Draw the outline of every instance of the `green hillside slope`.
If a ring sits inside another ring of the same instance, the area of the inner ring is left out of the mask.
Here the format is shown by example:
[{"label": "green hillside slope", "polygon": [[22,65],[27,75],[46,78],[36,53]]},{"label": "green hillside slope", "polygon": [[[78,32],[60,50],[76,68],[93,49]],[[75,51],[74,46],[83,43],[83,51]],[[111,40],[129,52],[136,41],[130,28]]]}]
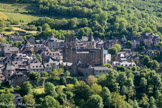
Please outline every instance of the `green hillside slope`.
[{"label": "green hillside slope", "polygon": [[[27,8],[28,10],[28,14],[34,16],[46,16],[52,18],[50,19],[42,19],[35,21],[29,24],[33,24],[37,26],[43,26],[44,23],[47,23],[52,29],[61,30],[59,29],[66,30],[75,30],[79,31],[75,34],[78,36],[84,35],[88,35],[90,33],[89,32],[93,31],[95,37],[106,38],[113,38],[115,37],[120,38],[125,35],[125,36],[129,37],[134,36],[141,36],[139,35],[146,32],[150,32],[155,33],[161,35],[162,33],[162,4],[161,0],[8,0],[10,4],[11,3],[15,3],[24,4],[24,6],[31,4],[37,8]],[[33,19],[34,21],[34,18],[30,18]]]}]

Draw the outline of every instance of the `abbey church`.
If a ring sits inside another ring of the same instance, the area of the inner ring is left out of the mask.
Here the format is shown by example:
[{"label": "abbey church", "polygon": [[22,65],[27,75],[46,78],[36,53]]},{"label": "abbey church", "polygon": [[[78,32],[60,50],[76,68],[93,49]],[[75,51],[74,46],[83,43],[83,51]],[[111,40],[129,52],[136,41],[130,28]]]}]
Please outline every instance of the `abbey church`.
[{"label": "abbey church", "polygon": [[63,53],[64,54],[63,57],[64,62],[70,62],[74,64],[76,64],[82,67],[85,67],[90,65],[93,66],[98,66],[104,64],[104,49],[102,48],[96,48],[96,41],[94,39],[93,35],[91,34],[90,33],[89,38],[85,37],[79,40],[72,35],[73,36],[66,36],[64,48]]}]

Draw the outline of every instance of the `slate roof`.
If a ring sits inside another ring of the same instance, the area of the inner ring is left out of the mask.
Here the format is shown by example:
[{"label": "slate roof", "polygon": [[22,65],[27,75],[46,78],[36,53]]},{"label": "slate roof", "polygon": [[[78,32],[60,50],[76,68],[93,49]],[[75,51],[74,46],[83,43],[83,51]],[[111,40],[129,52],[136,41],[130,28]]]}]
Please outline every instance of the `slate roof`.
[{"label": "slate roof", "polygon": [[93,67],[94,70],[112,70],[110,68],[106,67]]},{"label": "slate roof", "polygon": [[94,38],[91,32],[90,35],[88,39],[88,41],[94,41]]}]

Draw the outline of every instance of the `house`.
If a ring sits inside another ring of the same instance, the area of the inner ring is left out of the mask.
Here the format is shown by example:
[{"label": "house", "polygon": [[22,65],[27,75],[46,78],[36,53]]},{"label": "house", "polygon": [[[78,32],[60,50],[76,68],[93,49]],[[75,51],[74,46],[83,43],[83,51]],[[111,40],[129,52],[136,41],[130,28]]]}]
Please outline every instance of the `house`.
[{"label": "house", "polygon": [[3,64],[12,64],[12,58],[10,57],[5,57],[3,61]]},{"label": "house", "polygon": [[47,73],[51,73],[52,69],[51,64],[49,63],[44,63],[43,67],[44,65],[44,71],[49,72]]},{"label": "house", "polygon": [[6,46],[8,47],[4,47],[3,50],[3,56],[6,57],[10,57],[14,54],[19,53],[19,49],[16,47],[14,47],[10,46],[12,47]]},{"label": "house", "polygon": [[27,79],[27,75],[23,74],[25,73],[19,72],[17,72],[13,74],[11,78],[9,78],[9,84],[13,86],[14,87],[18,86],[22,86],[22,85]]},{"label": "house", "polygon": [[32,44],[33,44],[35,43],[35,39],[31,36],[29,37],[27,37],[27,42],[31,43]]},{"label": "house", "polygon": [[20,49],[21,53],[30,54],[33,52],[34,52],[34,45],[33,45],[28,42],[26,42],[26,43],[22,45]]},{"label": "house", "polygon": [[96,41],[96,48],[100,48],[104,47],[104,41],[98,38],[99,39],[94,40]]},{"label": "house", "polygon": [[34,44],[34,52],[43,51],[48,51],[50,49],[47,47],[43,44]]},{"label": "house", "polygon": [[54,61],[63,61],[63,55],[61,50],[58,50],[53,52],[49,50],[50,51],[42,51],[40,55],[41,55],[42,58],[45,62],[48,58],[52,58],[56,60]]},{"label": "house", "polygon": [[13,102],[15,106],[17,106],[21,105],[22,102],[23,104],[23,97],[19,94],[14,94],[14,98]]},{"label": "house", "polygon": [[19,69],[24,69],[28,70],[29,66],[28,68],[28,61],[12,61],[12,65],[14,66],[16,70]]},{"label": "house", "polygon": [[104,48],[107,49],[111,48],[114,44],[119,44],[119,40],[115,38],[114,40],[104,40]]},{"label": "house", "polygon": [[3,72],[5,72],[2,74],[4,74],[6,79],[8,80],[15,72],[15,67],[14,66],[10,64],[6,64],[5,68]]},{"label": "house", "polygon": [[129,54],[126,56],[127,61],[129,62],[139,60],[139,58],[138,54],[131,54],[133,53]]},{"label": "house", "polygon": [[34,71],[35,72],[42,73],[44,70],[44,66],[40,63],[31,63],[29,66],[29,70],[30,72]]},{"label": "house", "polygon": [[160,36],[157,35],[152,33],[145,33],[142,37],[142,39],[144,43],[147,47],[150,47],[152,45],[156,45],[160,43]]},{"label": "house", "polygon": [[152,40],[154,45],[156,45],[160,43],[160,36],[156,35],[157,36],[154,36]]},{"label": "house", "polygon": [[129,62],[124,59],[120,61],[115,61],[113,62],[113,66],[118,66],[131,67],[136,66],[135,62]]},{"label": "house", "polygon": [[14,36],[12,35],[8,37],[8,41],[19,42],[23,41],[23,38],[20,36]]},{"label": "house", "polygon": [[121,40],[122,43],[125,44],[127,43],[127,39],[124,35]]},{"label": "house", "polygon": [[87,76],[92,75],[98,75],[107,74],[111,69],[107,67],[105,67],[97,66],[93,67],[90,65],[86,67],[82,67],[78,66],[76,71],[78,72],[74,73],[71,71],[72,73],[70,74],[75,75],[76,73],[76,75],[80,74],[79,75]]},{"label": "house", "polygon": [[145,51],[145,54],[151,57],[154,57],[155,55],[154,51],[152,50],[149,50]]},{"label": "house", "polygon": [[4,63],[4,59],[5,61],[6,57],[0,57],[0,65],[3,65]]},{"label": "house", "polygon": [[107,74],[111,69],[107,67],[93,67],[94,74],[93,72],[94,75],[98,75]]},{"label": "house", "polygon": [[58,69],[59,69],[60,62],[59,61],[55,61],[55,60],[51,58],[46,62],[48,63],[53,67],[51,68]]},{"label": "house", "polygon": [[46,40],[46,45],[51,49],[62,49],[64,46],[64,40],[60,40],[54,37],[53,33],[51,36],[51,37]]},{"label": "house", "polygon": [[4,82],[5,80],[5,76],[3,74],[2,70],[0,68],[0,83]]},{"label": "house", "polygon": [[111,61],[111,54],[108,54],[108,50],[104,50],[104,64],[110,63]]},{"label": "house", "polygon": [[34,59],[26,54],[20,53],[16,53],[18,54],[14,54],[12,57],[14,62],[15,61],[27,61],[31,59]]}]

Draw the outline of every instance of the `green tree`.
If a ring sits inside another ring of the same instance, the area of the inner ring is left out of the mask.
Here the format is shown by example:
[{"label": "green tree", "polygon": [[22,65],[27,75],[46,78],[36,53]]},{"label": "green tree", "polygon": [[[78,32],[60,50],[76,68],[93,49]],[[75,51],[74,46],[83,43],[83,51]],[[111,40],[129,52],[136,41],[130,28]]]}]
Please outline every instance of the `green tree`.
[{"label": "green tree", "polygon": [[[85,84],[86,83],[82,81],[78,81],[78,83],[77,81],[74,87],[75,98],[78,99],[86,99],[84,100],[88,99],[88,98],[91,94],[91,90],[89,86]],[[81,94],[83,95],[80,95]]]},{"label": "green tree", "polygon": [[112,65],[110,64],[104,64],[101,66],[105,67],[112,68]]},{"label": "green tree", "polygon": [[46,77],[47,78],[48,77],[48,73],[45,71],[42,73],[42,77]]},{"label": "green tree", "polygon": [[35,104],[35,99],[33,95],[31,94],[27,94],[29,95],[26,95],[23,97],[25,104]]},{"label": "green tree", "polygon": [[125,67],[123,66],[117,66],[117,71],[125,72],[123,71],[125,71]]},{"label": "green tree", "polygon": [[86,81],[88,85],[93,85],[91,84],[97,83],[97,78],[92,75],[89,75]]},{"label": "green tree", "polygon": [[36,80],[40,77],[39,73],[33,71],[29,73],[29,76],[30,80]]},{"label": "green tree", "polygon": [[125,95],[129,92],[128,91],[126,86],[122,86],[121,90],[121,94],[124,95]]},{"label": "green tree", "polygon": [[33,88],[30,82],[29,81],[25,81],[27,82],[24,82],[21,88],[21,90],[22,94],[26,95],[27,94],[31,94],[32,92],[32,88]]},{"label": "green tree", "polygon": [[[14,95],[10,93],[2,93],[2,94],[0,94],[0,103],[2,103],[2,105],[0,105],[1,108],[15,108],[15,106],[12,105],[13,104]],[[9,105],[9,106],[5,106],[5,105]],[[10,103],[11,105],[9,105]],[[3,105],[3,104],[5,104]]]},{"label": "green tree", "polygon": [[42,27],[43,32],[44,31],[48,31],[52,29],[51,28],[49,24],[48,23],[44,23]]},{"label": "green tree", "polygon": [[60,108],[60,105],[58,101],[56,100],[51,96],[46,96],[43,100],[41,104],[43,108]]},{"label": "green tree", "polygon": [[138,103],[135,99],[133,103],[133,108],[139,108],[139,107]]},{"label": "green tree", "polygon": [[157,100],[157,107],[161,108],[162,106],[162,95],[160,95]]},{"label": "green tree", "polygon": [[118,53],[121,49],[121,45],[119,44],[115,44],[111,47],[113,47],[117,48]]},{"label": "green tree", "polygon": [[119,75],[117,79],[118,82],[120,86],[122,86],[126,83],[127,79],[127,77],[125,73],[121,72],[120,74],[119,72]]},{"label": "green tree", "polygon": [[144,94],[144,95],[140,101],[140,106],[144,108],[148,108],[149,106],[149,100],[146,94]]},{"label": "green tree", "polygon": [[42,32],[42,28],[43,27],[39,26],[37,27],[37,31]]},{"label": "green tree", "polygon": [[149,65],[150,57],[148,56],[144,56],[143,60],[143,64],[147,66]]},{"label": "green tree", "polygon": [[140,88],[142,88],[143,91],[146,90],[147,84],[147,79],[143,78],[141,78],[140,82],[140,86],[139,84]]},{"label": "green tree", "polygon": [[61,77],[60,80],[60,84],[62,85],[66,85],[67,81],[66,83],[66,78],[65,77]]},{"label": "green tree", "polygon": [[91,90],[93,94],[100,94],[102,90],[102,86],[97,84],[98,83],[95,83],[91,85]]},{"label": "green tree", "polygon": [[102,89],[101,96],[103,98],[104,108],[111,108],[111,95],[110,90],[106,87],[105,87]]},{"label": "green tree", "polygon": [[86,106],[84,107],[89,108],[103,108],[104,107],[102,97],[101,97],[98,95],[93,95],[89,97],[86,103]]},{"label": "green tree", "polygon": [[56,96],[56,93],[54,84],[53,84],[49,82],[48,81],[45,85],[45,92],[47,95]]},{"label": "green tree", "polygon": [[158,64],[157,60],[152,60],[154,61],[149,61],[148,63],[149,67],[153,69],[157,69],[159,66],[159,62]]},{"label": "green tree", "polygon": [[113,48],[109,48],[108,52],[112,55],[116,55],[118,53],[118,49],[115,47],[111,47]]},{"label": "green tree", "polygon": [[112,101],[113,107],[118,108],[126,108],[127,107],[126,100],[125,102],[126,97],[119,94],[119,93],[113,92],[115,93],[111,93]]},{"label": "green tree", "polygon": [[131,48],[132,44],[132,43],[129,39],[126,44],[127,49],[128,48]]},{"label": "green tree", "polygon": [[156,104],[155,100],[153,96],[150,97],[150,103],[149,101],[150,105],[149,107],[152,108],[156,108]]},{"label": "green tree", "polygon": [[58,70],[57,69],[53,69],[52,73],[52,77],[55,78],[57,75],[58,77]]}]

